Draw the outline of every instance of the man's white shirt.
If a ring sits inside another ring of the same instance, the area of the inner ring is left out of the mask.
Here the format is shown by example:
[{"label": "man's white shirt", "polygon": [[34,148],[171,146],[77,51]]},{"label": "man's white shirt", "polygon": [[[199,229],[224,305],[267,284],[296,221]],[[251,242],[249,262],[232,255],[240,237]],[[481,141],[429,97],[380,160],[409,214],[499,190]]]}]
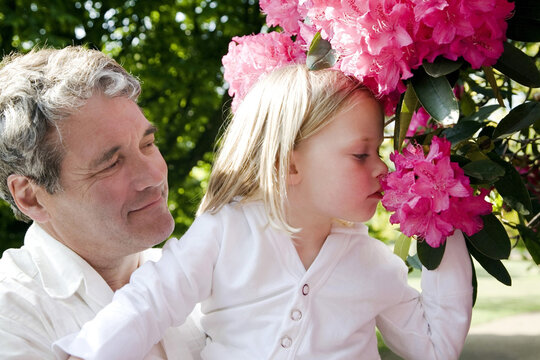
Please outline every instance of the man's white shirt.
[{"label": "man's white shirt", "polygon": [[[0,359],[57,359],[51,349],[52,343],[62,337],[79,330],[84,323],[94,318],[98,311],[111,301],[114,293],[101,276],[83,259],[67,247],[53,238],[35,223],[30,226],[25,236],[24,245],[21,249],[10,249],[5,252],[0,260]],[[197,325],[199,315],[195,312],[187,320],[185,324],[177,328],[170,328],[160,342],[154,346],[144,359],[199,359],[199,353],[205,343],[205,336]],[[142,261],[157,260],[161,255],[160,249],[150,249],[142,253]]]}]

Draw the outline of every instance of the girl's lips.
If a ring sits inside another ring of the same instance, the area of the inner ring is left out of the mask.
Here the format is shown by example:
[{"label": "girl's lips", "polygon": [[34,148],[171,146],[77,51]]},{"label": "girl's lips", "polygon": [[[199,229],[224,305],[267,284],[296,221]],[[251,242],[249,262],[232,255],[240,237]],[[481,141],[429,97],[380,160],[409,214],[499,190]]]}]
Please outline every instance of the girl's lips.
[{"label": "girl's lips", "polygon": [[380,199],[384,198],[383,197],[383,192],[384,191],[380,190],[378,191],[377,191],[370,195],[370,197]]}]

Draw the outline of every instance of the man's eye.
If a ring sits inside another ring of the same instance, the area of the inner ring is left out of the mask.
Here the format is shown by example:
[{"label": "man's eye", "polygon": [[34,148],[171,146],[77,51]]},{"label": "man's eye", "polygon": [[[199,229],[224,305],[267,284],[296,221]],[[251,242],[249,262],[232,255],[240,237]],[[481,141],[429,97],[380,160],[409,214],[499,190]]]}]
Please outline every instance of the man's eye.
[{"label": "man's eye", "polygon": [[117,160],[110,165],[108,166],[104,169],[105,171],[113,169],[119,165],[120,161],[119,159]]}]

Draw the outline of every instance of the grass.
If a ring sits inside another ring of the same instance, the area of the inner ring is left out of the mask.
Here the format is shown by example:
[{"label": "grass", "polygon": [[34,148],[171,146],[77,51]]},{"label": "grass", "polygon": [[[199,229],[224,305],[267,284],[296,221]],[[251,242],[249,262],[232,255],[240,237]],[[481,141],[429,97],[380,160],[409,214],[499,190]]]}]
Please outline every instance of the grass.
[{"label": "grass", "polygon": [[[509,316],[530,312],[540,312],[540,267],[536,265],[530,260],[522,260],[514,255],[511,260],[505,260],[503,263],[512,277],[512,286],[507,286],[499,282],[486,272],[481,266],[476,263],[475,268],[477,273],[478,285],[478,294],[476,303],[473,309],[472,326],[489,322]],[[379,351],[383,359],[398,359],[384,344],[381,339],[380,343]],[[420,271],[414,271],[409,278],[409,284],[415,288],[420,289]]]}]

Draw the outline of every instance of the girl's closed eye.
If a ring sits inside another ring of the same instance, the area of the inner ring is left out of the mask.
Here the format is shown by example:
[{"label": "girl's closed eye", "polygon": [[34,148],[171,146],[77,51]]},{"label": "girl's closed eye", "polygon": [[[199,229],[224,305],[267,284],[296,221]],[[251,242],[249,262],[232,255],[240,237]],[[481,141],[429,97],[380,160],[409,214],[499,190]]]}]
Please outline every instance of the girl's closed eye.
[{"label": "girl's closed eye", "polygon": [[365,153],[361,153],[357,154],[353,154],[353,156],[359,160],[366,160],[369,156],[369,154]]}]

